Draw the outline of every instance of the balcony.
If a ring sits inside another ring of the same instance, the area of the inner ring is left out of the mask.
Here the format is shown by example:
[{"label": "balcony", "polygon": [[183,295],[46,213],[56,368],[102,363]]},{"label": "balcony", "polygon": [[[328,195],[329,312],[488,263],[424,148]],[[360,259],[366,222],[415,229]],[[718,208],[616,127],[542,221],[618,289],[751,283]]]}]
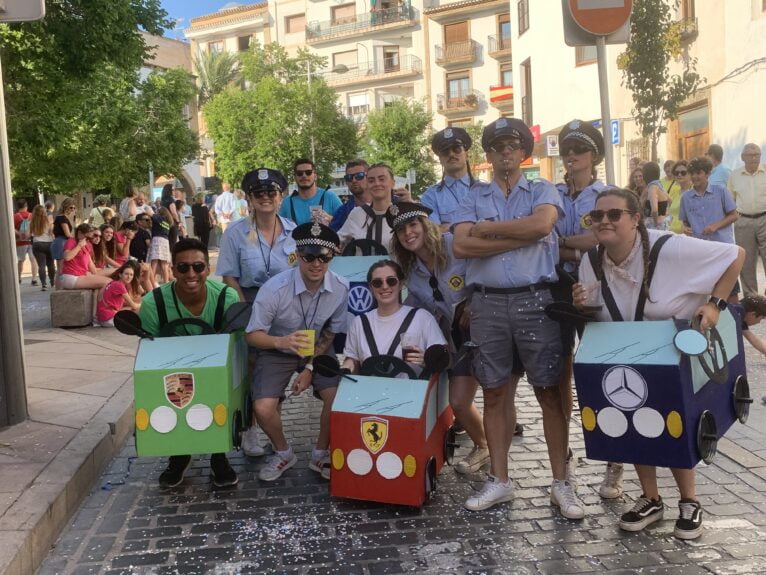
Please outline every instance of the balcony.
[{"label": "balcony", "polygon": [[488,55],[498,60],[506,60],[511,58],[511,36],[506,37],[498,35],[490,35],[488,38]]},{"label": "balcony", "polygon": [[473,64],[479,58],[480,46],[475,40],[466,40],[443,45],[437,45],[435,48],[435,60],[437,65],[444,67]]},{"label": "balcony", "polygon": [[348,39],[353,37],[364,36],[379,29],[388,30],[412,26],[417,23],[416,11],[410,5],[405,4],[395,7],[368,13],[357,14],[346,18],[321,22],[317,21],[310,22],[307,26],[305,31],[307,44],[311,45],[331,42],[340,39]]},{"label": "balcony", "polygon": [[482,98],[481,92],[475,90],[471,90],[462,95],[453,97],[448,95],[441,94],[437,95],[437,106],[438,112],[445,116],[462,114],[475,112],[479,109]]},{"label": "balcony", "polygon": [[490,104],[497,109],[504,111],[511,111],[511,116],[514,107],[513,100],[513,86],[511,85],[507,86],[500,85],[496,86],[490,86]]},{"label": "balcony", "polygon": [[336,66],[334,70],[323,74],[324,81],[330,86],[336,87],[385,81],[416,76],[422,73],[422,60],[415,55],[405,55],[394,58],[388,58],[372,62],[358,63],[356,67],[347,67],[343,65]]},{"label": "balcony", "polygon": [[697,37],[699,32],[697,18],[685,18],[677,22],[681,43],[688,44],[694,41]]},{"label": "balcony", "polygon": [[346,117],[352,120],[357,123],[363,123],[366,119],[367,115],[370,110],[370,106],[367,104],[363,105],[355,106],[348,106],[343,108],[343,112]]}]

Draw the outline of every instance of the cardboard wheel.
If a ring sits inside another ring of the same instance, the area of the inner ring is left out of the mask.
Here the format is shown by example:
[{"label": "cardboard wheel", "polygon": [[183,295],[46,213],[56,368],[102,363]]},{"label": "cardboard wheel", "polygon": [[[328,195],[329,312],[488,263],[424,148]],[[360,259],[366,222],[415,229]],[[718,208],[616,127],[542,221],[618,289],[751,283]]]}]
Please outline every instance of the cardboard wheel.
[{"label": "cardboard wheel", "polygon": [[710,411],[706,410],[702,412],[698,425],[697,436],[697,445],[701,458],[705,463],[710,464],[713,460],[717,452],[717,444],[718,440],[717,431],[717,427],[714,416]]},{"label": "cardboard wheel", "polygon": [[253,419],[252,401],[250,391],[245,395],[243,406],[243,429],[248,429],[251,427]]},{"label": "cardboard wheel", "polygon": [[238,449],[241,447],[242,441],[242,434],[244,430],[243,425],[242,411],[236,410],[233,415],[232,420],[232,443],[235,448]]},{"label": "cardboard wheel", "polygon": [[454,458],[455,449],[458,445],[457,440],[457,435],[455,431],[454,425],[447,429],[444,439],[444,462],[451,466],[453,462]]},{"label": "cardboard wheel", "polygon": [[735,382],[733,393],[733,406],[735,414],[739,422],[743,424],[747,421],[749,415],[750,405],[754,402],[750,395],[749,384],[746,377],[744,375],[740,375]]},{"label": "cardboard wheel", "polygon": [[431,496],[437,487],[436,468],[436,459],[432,456],[428,461],[426,465],[425,472],[425,489],[426,499],[430,499]]}]

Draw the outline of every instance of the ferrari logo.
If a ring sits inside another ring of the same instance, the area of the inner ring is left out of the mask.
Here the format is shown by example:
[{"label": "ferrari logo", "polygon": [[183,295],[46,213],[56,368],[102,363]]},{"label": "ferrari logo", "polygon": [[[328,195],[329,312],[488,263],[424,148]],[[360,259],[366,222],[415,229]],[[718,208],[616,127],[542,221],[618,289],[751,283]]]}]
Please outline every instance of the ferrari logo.
[{"label": "ferrari logo", "polygon": [[292,266],[294,265],[297,259],[297,255],[296,252],[293,252],[288,255],[288,263],[291,267]]},{"label": "ferrari logo", "polygon": [[191,373],[174,373],[164,376],[164,383],[165,393],[168,401],[178,408],[182,409],[191,402],[194,395],[194,375]]},{"label": "ferrari logo", "polygon": [[464,286],[464,278],[458,275],[454,275],[449,278],[448,284],[453,291],[457,291],[461,290]]},{"label": "ferrari logo", "polygon": [[361,433],[363,441],[368,449],[374,454],[380,451],[384,446],[388,438],[388,421],[377,417],[366,417],[361,419]]}]

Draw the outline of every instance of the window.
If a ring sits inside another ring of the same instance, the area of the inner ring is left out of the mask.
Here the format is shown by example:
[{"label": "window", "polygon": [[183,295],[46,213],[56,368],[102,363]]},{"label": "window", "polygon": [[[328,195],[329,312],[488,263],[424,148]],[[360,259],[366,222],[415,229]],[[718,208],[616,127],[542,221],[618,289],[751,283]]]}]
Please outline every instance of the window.
[{"label": "window", "polygon": [[511,36],[511,32],[510,13],[498,15],[498,34],[501,40],[510,40]]},{"label": "window", "polygon": [[576,52],[576,66],[591,64],[597,62],[597,51],[596,46],[578,46],[575,48]]},{"label": "window", "polygon": [[357,50],[351,50],[351,51],[347,51],[335,53],[332,56],[333,69],[342,66],[348,68],[349,70],[358,68]]},{"label": "window", "polygon": [[500,72],[500,86],[513,86],[513,76],[512,69],[510,65],[506,65],[501,67]]},{"label": "window", "polygon": [[695,8],[695,0],[682,0],[681,5],[681,14],[683,19],[692,19],[696,17]]},{"label": "window", "polygon": [[224,45],[223,41],[217,41],[215,42],[209,42],[208,45],[208,51],[211,53],[220,53],[224,51]]},{"label": "window", "polygon": [[457,127],[466,128],[474,124],[470,118],[460,118],[462,119],[457,119],[449,121],[448,124],[449,127]]},{"label": "window", "polygon": [[384,70],[386,73],[393,72],[398,72],[400,69],[399,46],[391,46],[389,47],[383,47]]},{"label": "window", "polygon": [[444,25],[444,41],[445,45],[453,44],[466,41],[469,39],[468,21],[465,21],[456,23]]},{"label": "window", "polygon": [[358,93],[348,95],[348,107],[347,116],[355,116],[368,113],[369,109],[368,98],[367,93]]},{"label": "window", "polygon": [[355,3],[351,3],[333,7],[331,8],[331,19],[333,25],[352,23],[356,22]]},{"label": "window", "polygon": [[251,40],[251,36],[244,36],[238,38],[238,50],[241,52],[248,51],[250,44]]},{"label": "window", "polygon": [[306,22],[305,18],[305,14],[294,14],[296,15],[287,16],[285,19],[285,29],[287,34],[300,33],[305,31],[305,26]]},{"label": "window", "polygon": [[448,101],[461,100],[467,96],[470,90],[470,77],[468,71],[462,71],[453,73],[447,75],[447,97]]},{"label": "window", "polygon": [[520,36],[529,29],[529,7],[528,0],[519,0],[517,6],[518,10],[519,30],[519,36]]}]

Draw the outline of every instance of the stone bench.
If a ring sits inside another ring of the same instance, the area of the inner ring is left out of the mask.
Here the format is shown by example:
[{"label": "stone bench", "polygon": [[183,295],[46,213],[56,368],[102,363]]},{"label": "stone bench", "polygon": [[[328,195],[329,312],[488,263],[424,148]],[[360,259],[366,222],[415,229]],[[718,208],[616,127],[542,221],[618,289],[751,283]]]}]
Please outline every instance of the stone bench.
[{"label": "stone bench", "polygon": [[50,299],[51,321],[53,327],[76,327],[91,326],[93,319],[93,313],[96,294],[96,290],[84,289],[76,289],[74,290],[55,290],[50,293]]}]

